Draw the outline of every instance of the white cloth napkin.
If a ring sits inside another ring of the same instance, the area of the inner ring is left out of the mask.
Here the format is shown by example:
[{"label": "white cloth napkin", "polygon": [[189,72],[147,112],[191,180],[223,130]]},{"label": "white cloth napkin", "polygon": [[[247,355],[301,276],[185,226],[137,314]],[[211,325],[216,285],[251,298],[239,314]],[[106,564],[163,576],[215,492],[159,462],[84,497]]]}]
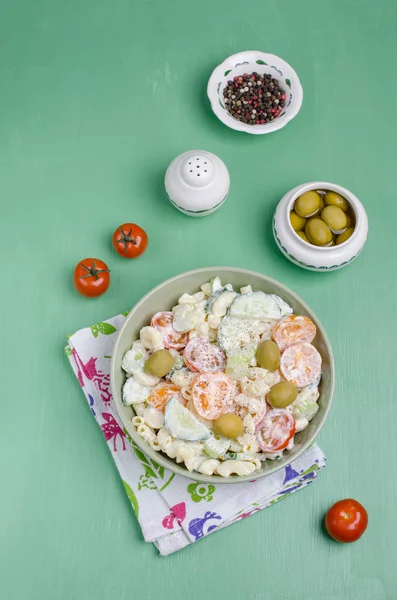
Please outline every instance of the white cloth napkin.
[{"label": "white cloth napkin", "polygon": [[115,409],[110,390],[110,360],[117,333],[125,318],[124,314],[81,330],[70,336],[65,350],[74,372],[82,388],[92,413],[106,440],[141,528],[145,541],[154,543],[163,557],[219,529],[251,515],[312,483],[320,469],[326,465],[326,459],[320,448],[315,444],[289,466],[255,482],[230,485],[198,483],[181,476],[175,475],[147,457],[136,445],[123,427]]}]

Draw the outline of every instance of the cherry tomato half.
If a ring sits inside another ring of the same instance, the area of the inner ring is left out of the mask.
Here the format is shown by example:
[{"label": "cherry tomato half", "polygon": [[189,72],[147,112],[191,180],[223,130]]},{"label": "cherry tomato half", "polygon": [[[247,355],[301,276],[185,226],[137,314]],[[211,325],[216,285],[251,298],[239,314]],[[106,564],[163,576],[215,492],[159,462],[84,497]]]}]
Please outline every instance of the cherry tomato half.
[{"label": "cherry tomato half", "polygon": [[295,433],[295,421],[292,415],[287,410],[274,408],[266,412],[261,422],[256,427],[256,438],[259,445],[264,452],[276,452],[285,449]]},{"label": "cherry tomato half", "polygon": [[110,271],[104,262],[95,258],[86,258],[77,264],[74,271],[74,284],[77,291],[81,294],[87,297],[97,297],[104,293],[108,289],[110,282]]},{"label": "cherry tomato half", "polygon": [[347,543],[355,542],[362,536],[368,525],[368,515],[366,510],[360,503],[353,499],[350,498],[337,501],[327,512],[325,520],[326,529],[330,536],[338,542]]},{"label": "cherry tomato half", "polygon": [[148,245],[148,237],[145,231],[137,225],[133,223],[124,223],[117,228],[113,235],[112,240],[115,250],[122,256],[126,258],[135,258],[144,253]]}]

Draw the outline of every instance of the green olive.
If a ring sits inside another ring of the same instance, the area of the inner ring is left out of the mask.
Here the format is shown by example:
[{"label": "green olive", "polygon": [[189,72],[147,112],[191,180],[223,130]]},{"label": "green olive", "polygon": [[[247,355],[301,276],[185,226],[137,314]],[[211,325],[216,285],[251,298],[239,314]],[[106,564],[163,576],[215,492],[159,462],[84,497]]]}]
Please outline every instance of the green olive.
[{"label": "green olive", "polygon": [[339,235],[338,236],[336,240],[336,245],[339,245],[343,243],[350,238],[354,230],[354,228],[352,227],[348,227],[344,232]]},{"label": "green olive", "polygon": [[305,228],[306,223],[306,219],[297,215],[294,211],[291,211],[290,216],[290,221],[293,228],[296,232],[301,231]]},{"label": "green olive", "polygon": [[333,237],[331,241],[327,246],[327,247],[331,247],[336,245],[336,240],[337,236],[335,235],[333,235]]},{"label": "green olive", "polygon": [[346,199],[336,192],[328,191],[325,195],[325,196],[324,200],[326,205],[331,205],[336,206],[340,208],[345,212],[349,209],[349,204],[346,200]]},{"label": "green olive", "polygon": [[320,199],[319,213],[320,212],[321,212],[325,205],[324,200],[324,196],[320,194],[319,193]]},{"label": "green olive", "polygon": [[257,362],[259,366],[270,371],[274,371],[279,368],[280,362],[280,351],[278,347],[272,340],[267,340],[260,343],[257,349],[256,356]]},{"label": "green olive", "polygon": [[308,238],[311,243],[315,245],[321,246],[325,246],[332,241],[332,233],[330,229],[326,223],[318,218],[311,218],[307,223],[305,231]]},{"label": "green olive", "polygon": [[336,232],[340,232],[345,229],[347,225],[347,221],[346,214],[339,207],[332,205],[328,205],[322,210],[321,215],[321,219],[328,225],[330,229]]},{"label": "green olive", "polygon": [[214,425],[215,431],[219,434],[227,438],[235,439],[244,433],[244,427],[242,419],[237,415],[230,413],[219,416],[219,418],[215,420]]},{"label": "green olive", "polygon": [[309,240],[306,235],[305,232],[301,231],[297,232],[297,235],[303,240],[308,243],[310,243]]},{"label": "green olive", "polygon": [[353,227],[355,223],[355,219],[353,213],[350,211],[346,213],[346,218],[347,222],[346,223],[346,227]]},{"label": "green olive", "polygon": [[298,216],[306,218],[318,212],[321,204],[321,197],[317,192],[313,191],[308,191],[303,194],[296,200],[294,208]]},{"label": "green olive", "polygon": [[292,404],[297,397],[298,393],[297,389],[292,383],[285,381],[274,385],[271,389],[267,397],[267,400],[270,405],[275,408],[284,408]]},{"label": "green olive", "polygon": [[172,368],[174,364],[174,359],[169,351],[165,349],[162,349],[155,352],[150,356],[145,365],[145,372],[153,376],[160,377],[164,377]]}]

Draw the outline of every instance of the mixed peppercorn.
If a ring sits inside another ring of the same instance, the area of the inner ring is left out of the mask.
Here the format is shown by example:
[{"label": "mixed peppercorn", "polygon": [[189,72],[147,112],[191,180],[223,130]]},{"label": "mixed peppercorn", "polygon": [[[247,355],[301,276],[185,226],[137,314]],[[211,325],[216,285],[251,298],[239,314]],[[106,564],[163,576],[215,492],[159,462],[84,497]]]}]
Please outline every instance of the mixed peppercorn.
[{"label": "mixed peppercorn", "polygon": [[251,125],[263,124],[274,120],[280,115],[286,100],[286,93],[280,85],[278,80],[274,78],[269,74],[260,75],[255,72],[251,74],[246,73],[240,76],[236,76],[233,80],[229,80],[223,92],[225,105],[228,111],[235,119]]}]

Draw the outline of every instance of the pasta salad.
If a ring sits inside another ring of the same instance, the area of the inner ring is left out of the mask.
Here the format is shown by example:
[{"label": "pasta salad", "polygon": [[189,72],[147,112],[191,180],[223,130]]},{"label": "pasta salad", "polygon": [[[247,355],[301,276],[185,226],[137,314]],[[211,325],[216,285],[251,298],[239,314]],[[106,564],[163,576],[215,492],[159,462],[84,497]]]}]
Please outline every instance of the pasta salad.
[{"label": "pasta salad", "polygon": [[309,318],[293,314],[292,308],[279,296],[253,290],[249,285],[237,291],[229,284],[224,284],[216,277],[194,294],[184,293],[172,310],[155,313],[149,326],[142,327],[139,337],[123,357],[122,366],[127,375],[122,394],[123,404],[132,406],[135,412],[132,422],[137,432],[152,448],[185,465],[187,470],[224,477],[248,475],[259,469],[264,460],[281,458],[283,451],[293,449],[295,433],[305,429],[317,413],[322,363],[320,354],[312,344],[316,334],[316,326]]}]

